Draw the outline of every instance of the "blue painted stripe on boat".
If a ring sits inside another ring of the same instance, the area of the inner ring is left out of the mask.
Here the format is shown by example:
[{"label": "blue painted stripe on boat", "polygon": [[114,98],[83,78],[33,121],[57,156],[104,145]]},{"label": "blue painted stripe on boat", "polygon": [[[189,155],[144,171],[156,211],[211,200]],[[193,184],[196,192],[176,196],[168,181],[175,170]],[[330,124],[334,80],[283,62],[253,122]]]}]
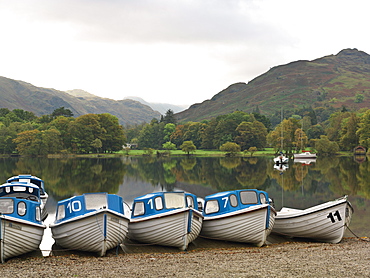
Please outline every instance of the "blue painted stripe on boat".
[{"label": "blue painted stripe on boat", "polygon": [[192,217],[193,211],[191,210],[189,210],[188,219],[188,223],[187,227],[188,225],[187,232],[190,233],[191,231]]},{"label": "blue painted stripe on boat", "polygon": [[272,207],[268,206],[267,211],[266,227],[267,230],[269,228],[269,224],[270,220],[269,222],[270,218],[271,208]]},{"label": "blue painted stripe on boat", "polygon": [[107,235],[107,216],[108,215],[104,214],[103,227],[103,231],[104,239],[106,239]]}]

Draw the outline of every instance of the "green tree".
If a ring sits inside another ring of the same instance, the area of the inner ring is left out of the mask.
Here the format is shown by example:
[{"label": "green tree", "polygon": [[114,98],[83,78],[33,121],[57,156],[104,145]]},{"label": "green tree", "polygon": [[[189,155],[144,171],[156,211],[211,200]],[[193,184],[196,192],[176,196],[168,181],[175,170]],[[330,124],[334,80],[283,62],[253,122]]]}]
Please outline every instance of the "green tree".
[{"label": "green tree", "polygon": [[198,148],[200,148],[202,143],[202,133],[205,126],[203,123],[195,122],[189,122],[185,124],[185,125],[183,137],[183,141],[192,141],[194,145]]},{"label": "green tree", "polygon": [[4,117],[11,112],[8,108],[0,108],[0,118]]},{"label": "green tree", "polygon": [[41,132],[40,131],[35,129],[36,130],[25,131],[18,134],[17,137],[13,140],[17,145],[16,149],[18,150],[19,154],[24,155],[39,155],[42,144],[41,136]]},{"label": "green tree", "polygon": [[161,148],[163,143],[164,143],[164,122],[160,123],[159,124],[157,120],[152,120],[150,124],[146,124],[140,132],[138,138],[138,146],[140,149],[151,148],[155,149],[159,149]]},{"label": "green tree", "polygon": [[0,123],[0,152],[4,154],[7,153],[11,153],[16,150],[16,145],[13,141],[13,139],[15,139],[17,135],[17,131],[12,128],[12,124],[9,126],[4,126],[6,125]]},{"label": "green tree", "polygon": [[108,113],[104,113],[102,114],[98,114],[98,119],[102,132],[97,136],[102,142],[102,151],[110,153],[121,150],[122,146],[126,143],[126,139],[123,128],[119,123],[119,121],[117,117]]},{"label": "green tree", "polygon": [[170,151],[171,150],[176,150],[176,146],[175,144],[170,142],[169,140],[168,142],[166,142],[162,145],[163,149]]},{"label": "green tree", "polygon": [[61,133],[56,129],[52,128],[41,132],[42,143],[44,151],[38,154],[48,154],[59,153],[63,148],[63,144],[61,138]]},{"label": "green tree", "polygon": [[273,147],[276,152],[280,151],[284,151],[284,150],[290,153],[291,153],[294,146],[294,132],[298,126],[299,121],[289,118],[291,119],[285,119],[272,131],[267,135],[267,142]]},{"label": "green tree", "polygon": [[176,145],[172,143],[169,141],[167,142],[166,142],[162,145],[163,149],[170,150],[174,150],[176,149]]},{"label": "green tree", "polygon": [[48,124],[49,128],[53,128],[57,129],[60,133],[60,136],[64,149],[68,150],[72,150],[72,139],[70,131],[70,127],[75,120],[75,118],[69,117],[59,116],[53,120]]},{"label": "green tree", "polygon": [[355,103],[362,103],[364,101],[365,97],[363,94],[358,93],[357,95],[356,93],[355,99]]},{"label": "green tree", "polygon": [[251,156],[252,157],[254,153],[258,150],[257,147],[249,147],[249,149],[247,150],[250,154]]},{"label": "green tree", "polygon": [[64,108],[66,107],[61,107],[56,109],[55,109],[51,115],[51,116],[55,118],[59,116],[72,117],[73,117],[73,114],[71,110],[69,109]]},{"label": "green tree", "polygon": [[208,123],[203,130],[202,134],[201,135],[202,142],[201,144],[201,148],[206,149],[212,149],[216,148],[214,144],[213,137],[214,139],[216,132],[217,120],[218,119],[214,118],[209,122]]},{"label": "green tree", "polygon": [[175,117],[174,114],[173,110],[169,109],[166,112],[165,116],[161,119],[161,123],[162,122],[166,124],[170,123],[175,124],[177,123],[175,122],[177,122]]},{"label": "green tree", "polygon": [[351,113],[349,112],[336,112],[332,114],[331,113],[329,120],[329,125],[327,129],[326,128],[326,133],[328,137],[329,140],[339,142],[341,134],[342,125],[343,119],[350,117]]},{"label": "green tree", "polygon": [[358,135],[356,134],[358,126],[358,119],[355,113],[351,113],[351,116],[348,118],[343,120],[341,133],[342,135],[339,143],[342,149],[345,150],[351,150],[359,144],[359,142]]},{"label": "green tree", "polygon": [[254,112],[253,115],[257,121],[261,122],[265,127],[268,130],[266,131],[270,131],[271,129],[271,122],[269,118],[264,115],[262,115],[258,112]]},{"label": "green tree", "polygon": [[12,113],[16,115],[16,117],[20,119],[21,121],[25,122],[29,122],[36,119],[37,117],[33,114],[35,113],[27,111],[20,109],[15,109],[11,111],[13,112]]},{"label": "green tree", "polygon": [[336,142],[332,141],[329,140],[327,136],[323,135],[320,138],[315,141],[315,148],[320,155],[332,155],[337,153],[338,151],[339,153],[339,146]]},{"label": "green tree", "polygon": [[175,133],[176,127],[176,125],[172,123],[167,123],[166,125],[165,123],[164,130],[164,136],[165,134],[164,139],[166,141],[171,141],[171,136],[174,131]]},{"label": "green tree", "polygon": [[267,128],[264,125],[264,124],[258,121],[248,122],[243,121],[243,122],[239,124],[236,130],[237,131],[239,135],[235,137],[235,142],[239,144],[240,145],[242,150],[245,150],[252,146],[254,146],[260,149],[264,148],[266,145]]},{"label": "green tree", "polygon": [[299,129],[296,129],[294,137],[294,144],[296,148],[296,152],[298,152],[301,150],[305,149],[308,143],[308,138],[304,131],[302,129],[298,128]]},{"label": "green tree", "polygon": [[190,153],[194,153],[196,151],[196,147],[193,143],[192,141],[184,141],[182,145],[180,147],[183,152],[187,153],[187,154],[189,157]]},{"label": "green tree", "polygon": [[319,139],[321,135],[325,135],[325,133],[324,129],[321,124],[317,124],[315,125],[314,125],[309,128],[308,128],[306,133],[308,137],[308,139]]},{"label": "green tree", "polygon": [[99,149],[101,149],[103,145],[101,140],[98,138],[95,139],[91,142],[91,146],[96,149],[96,152],[99,153]]},{"label": "green tree", "polygon": [[360,118],[359,127],[357,131],[357,135],[359,139],[360,144],[365,147],[368,148],[370,148],[370,110],[367,110]]},{"label": "green tree", "polygon": [[241,146],[233,142],[226,142],[220,146],[220,151],[224,152],[229,156],[234,156],[241,151]]},{"label": "green tree", "polygon": [[174,143],[176,146],[180,146],[184,140],[183,141],[185,130],[185,125],[184,125],[181,124],[176,126],[174,132],[171,133],[170,137],[170,141]]},{"label": "green tree", "polygon": [[99,120],[99,116],[95,114],[87,114],[78,117],[75,121],[71,122],[69,126],[68,132],[70,133],[71,139],[72,148],[74,152],[81,153],[88,153],[94,150],[92,146],[91,147],[91,142],[96,138],[100,138],[103,132],[106,132],[101,127]]}]

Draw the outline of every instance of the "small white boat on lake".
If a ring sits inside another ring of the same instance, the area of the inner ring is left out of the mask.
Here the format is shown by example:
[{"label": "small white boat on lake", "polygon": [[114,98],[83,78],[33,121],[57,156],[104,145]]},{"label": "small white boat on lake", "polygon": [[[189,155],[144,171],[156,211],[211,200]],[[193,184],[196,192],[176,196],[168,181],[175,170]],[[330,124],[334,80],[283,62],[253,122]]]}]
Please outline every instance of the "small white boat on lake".
[{"label": "small white boat on lake", "polygon": [[114,194],[102,193],[90,193],[77,196],[75,196],[65,200],[59,201],[57,206],[56,219],[50,226],[52,232],[52,236],[57,244],[64,248],[98,253],[99,256],[104,256],[107,251],[123,243],[127,235],[129,219],[129,208],[120,196]]},{"label": "small white boat on lake", "polygon": [[281,152],[278,156],[273,159],[274,163],[277,165],[288,164],[289,162],[289,157],[286,156],[282,153]]},{"label": "small white boat on lake", "polygon": [[346,196],[344,197],[308,208],[303,210],[283,207],[277,214],[275,224],[273,228],[273,232],[282,235],[293,237],[307,238],[322,242],[334,243],[338,243],[341,241],[345,231],[350,223],[353,211],[352,207]]},{"label": "small white boat on lake", "polygon": [[[31,184],[13,182],[5,184],[0,187],[0,191],[4,194],[0,198],[0,259],[2,263],[9,258],[21,255],[38,249],[43,237],[44,231],[46,227],[42,221],[41,216],[41,204],[39,194],[39,188]],[[18,186],[19,191],[16,190]],[[30,197],[31,195],[37,197]]]},{"label": "small white boat on lake", "polygon": [[275,221],[276,212],[266,192],[254,189],[244,189],[217,193],[205,197],[205,204],[203,213],[204,218],[201,236],[211,239],[249,243],[258,246],[263,246],[266,242],[266,237],[270,234]]},{"label": "small white boat on lake", "polygon": [[299,160],[312,159],[316,159],[317,155],[316,153],[312,153],[309,151],[302,151],[301,153],[293,154],[294,160],[298,160],[299,158]]},{"label": "small white boat on lake", "polygon": [[198,209],[198,204],[197,197],[192,193],[182,192],[157,192],[148,194],[134,199],[132,213],[129,228],[129,238],[140,242],[159,245],[176,247],[182,250],[187,250],[189,244],[197,238],[201,229],[203,221],[202,213]]},{"label": "small white boat on lake", "polygon": [[301,159],[294,159],[294,163],[301,163],[303,165],[311,165],[312,163],[316,163],[316,158],[307,158],[303,159],[303,158]]}]

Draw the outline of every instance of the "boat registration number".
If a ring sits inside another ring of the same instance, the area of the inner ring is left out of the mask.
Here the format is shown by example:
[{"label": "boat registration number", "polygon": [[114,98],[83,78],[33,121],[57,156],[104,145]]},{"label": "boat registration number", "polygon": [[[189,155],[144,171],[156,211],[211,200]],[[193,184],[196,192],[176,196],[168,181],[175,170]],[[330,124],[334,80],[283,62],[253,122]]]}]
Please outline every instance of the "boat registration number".
[{"label": "boat registration number", "polygon": [[12,223],[8,223],[8,227],[19,230],[22,230],[22,227],[18,225]]}]

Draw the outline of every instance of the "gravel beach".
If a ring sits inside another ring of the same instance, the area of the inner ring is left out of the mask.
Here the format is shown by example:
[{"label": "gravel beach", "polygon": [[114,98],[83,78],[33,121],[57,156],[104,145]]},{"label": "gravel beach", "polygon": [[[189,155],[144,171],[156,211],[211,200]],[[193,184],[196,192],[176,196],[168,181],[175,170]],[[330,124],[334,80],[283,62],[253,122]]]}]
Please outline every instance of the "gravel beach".
[{"label": "gravel beach", "polygon": [[195,248],[189,251],[141,253],[109,252],[106,257],[99,257],[82,255],[75,253],[64,255],[41,257],[27,257],[13,258],[1,265],[1,277],[121,277],[271,277],[370,277],[370,243],[369,238],[344,238],[340,244],[332,244],[302,241],[294,241],[279,243],[271,243],[261,248],[241,245],[236,247],[220,248]]}]

